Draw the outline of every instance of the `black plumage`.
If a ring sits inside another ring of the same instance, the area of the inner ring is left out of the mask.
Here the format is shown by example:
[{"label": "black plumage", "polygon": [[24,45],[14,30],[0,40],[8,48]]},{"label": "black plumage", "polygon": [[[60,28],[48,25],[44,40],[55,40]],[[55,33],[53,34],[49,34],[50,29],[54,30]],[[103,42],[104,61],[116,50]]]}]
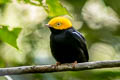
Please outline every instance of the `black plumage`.
[{"label": "black plumage", "polygon": [[51,27],[50,28],[51,32],[50,41],[50,46],[53,57],[55,58],[57,62],[64,63],[74,63],[72,62],[77,61],[79,63],[83,62],[87,62],[89,59],[88,51],[87,50],[85,38],[77,31],[72,27],[64,30],[57,30]]}]

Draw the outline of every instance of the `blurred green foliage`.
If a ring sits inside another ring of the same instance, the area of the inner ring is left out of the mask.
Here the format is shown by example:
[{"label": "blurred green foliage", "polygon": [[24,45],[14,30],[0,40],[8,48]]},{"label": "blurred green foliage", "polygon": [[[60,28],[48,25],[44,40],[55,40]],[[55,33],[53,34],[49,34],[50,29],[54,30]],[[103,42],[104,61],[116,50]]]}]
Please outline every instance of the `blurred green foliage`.
[{"label": "blurred green foliage", "polygon": [[[119,20],[120,8],[120,0],[66,0],[0,0],[0,24],[9,25],[7,26],[0,26],[0,67],[22,66],[27,65],[32,65],[55,64],[55,61],[51,54],[51,52],[49,46],[49,38],[50,32],[48,28],[44,26],[48,21],[51,17],[60,16],[64,16],[64,15],[69,18],[70,18],[73,23],[73,26],[84,35],[87,41],[88,48],[90,57],[90,61],[111,60],[119,60],[120,58],[120,24]],[[119,80],[120,78],[120,73],[119,68],[116,68],[112,69],[102,69],[94,70],[70,72],[47,73],[43,74],[39,74],[19,75],[14,76],[16,75],[8,76],[10,77],[14,80]],[[0,80],[5,80],[7,77],[0,77]],[[19,46],[19,51],[18,51],[14,48],[18,48]],[[4,43],[5,42],[11,45],[11,46],[8,45]],[[16,27],[13,26],[20,26],[20,28]],[[72,16],[72,19],[71,17],[67,16]]]},{"label": "blurred green foliage", "polygon": [[120,1],[118,0],[105,0],[103,1],[107,4],[106,5],[110,7],[116,11],[119,16],[120,14],[120,3],[119,5]]},{"label": "blurred green foliage", "polygon": [[0,0],[0,4],[4,4],[12,1],[10,0]]},{"label": "blurred green foliage", "polygon": [[68,15],[69,14],[67,10],[65,9],[67,8],[65,8],[60,4],[59,0],[46,0],[46,3],[48,7],[48,11],[47,9],[49,17],[53,17],[63,15]]}]

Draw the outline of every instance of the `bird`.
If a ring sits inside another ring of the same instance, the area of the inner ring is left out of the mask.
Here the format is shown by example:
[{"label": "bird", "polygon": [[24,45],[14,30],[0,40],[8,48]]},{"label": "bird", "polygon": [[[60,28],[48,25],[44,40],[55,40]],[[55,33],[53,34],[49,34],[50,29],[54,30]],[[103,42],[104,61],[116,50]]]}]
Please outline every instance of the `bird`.
[{"label": "bird", "polygon": [[75,64],[84,62],[88,62],[89,58],[88,50],[87,48],[86,41],[83,35],[79,32],[72,26],[72,22],[67,18],[62,16],[60,16],[52,18],[49,22],[48,20],[48,23],[45,25],[49,27],[51,33],[50,38],[50,46],[52,55],[55,59],[56,61],[56,65],[67,63],[73,63]]}]

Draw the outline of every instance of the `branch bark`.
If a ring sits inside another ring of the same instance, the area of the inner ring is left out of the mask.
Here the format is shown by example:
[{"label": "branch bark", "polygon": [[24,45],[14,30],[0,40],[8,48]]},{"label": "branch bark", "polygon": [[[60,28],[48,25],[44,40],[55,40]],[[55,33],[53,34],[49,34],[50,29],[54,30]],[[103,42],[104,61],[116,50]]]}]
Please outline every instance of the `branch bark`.
[{"label": "branch bark", "polygon": [[9,75],[14,75],[23,74],[38,73],[46,73],[55,72],[70,71],[79,71],[83,70],[96,69],[105,68],[120,67],[120,60],[113,60],[111,61],[101,61],[91,62],[79,63],[74,66],[76,67],[73,67],[72,63],[70,64],[64,64],[60,65],[55,68],[54,66],[50,65],[43,65],[29,66],[14,67],[4,68],[0,68],[0,76]]}]

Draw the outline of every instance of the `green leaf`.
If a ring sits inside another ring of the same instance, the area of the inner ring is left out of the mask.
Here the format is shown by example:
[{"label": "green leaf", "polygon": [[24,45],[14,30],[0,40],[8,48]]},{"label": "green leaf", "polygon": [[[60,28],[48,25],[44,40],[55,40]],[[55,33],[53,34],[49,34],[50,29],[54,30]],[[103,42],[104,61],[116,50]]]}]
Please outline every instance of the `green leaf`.
[{"label": "green leaf", "polygon": [[64,15],[69,15],[68,11],[65,9],[67,8],[65,8],[60,4],[59,0],[46,0],[46,3],[48,7],[48,9],[46,9],[48,12],[49,17],[52,17]]},{"label": "green leaf", "polygon": [[8,26],[0,26],[0,41],[1,39],[4,43],[5,42],[18,49],[17,43],[17,39],[20,32],[21,32],[21,28],[15,28],[10,31],[9,29],[8,31]]},{"label": "green leaf", "polygon": [[120,14],[120,0],[104,0],[105,4],[108,6],[109,6],[118,13],[119,16]]}]

